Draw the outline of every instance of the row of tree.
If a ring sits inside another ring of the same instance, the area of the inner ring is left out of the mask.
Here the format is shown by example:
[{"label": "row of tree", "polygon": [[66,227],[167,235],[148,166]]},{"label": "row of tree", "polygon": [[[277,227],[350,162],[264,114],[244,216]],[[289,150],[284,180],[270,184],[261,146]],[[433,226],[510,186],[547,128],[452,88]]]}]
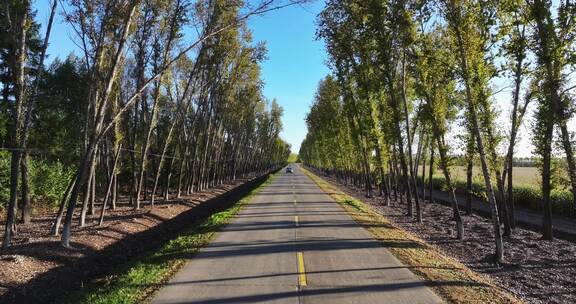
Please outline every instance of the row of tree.
[{"label": "row of tree", "polygon": [[[266,57],[264,44],[253,43],[250,30],[246,26],[246,20],[252,16],[294,3],[270,0],[247,4],[242,1],[210,0],[146,0],[52,1],[50,18],[42,41],[30,0],[5,0],[0,11],[0,59],[2,90],[2,148],[11,152],[10,193],[7,210],[3,248],[9,247],[16,231],[19,209],[23,223],[30,222],[28,167],[30,157],[61,163],[75,171],[63,194],[51,233],[58,235],[62,224],[62,245],[68,247],[74,217],[80,226],[86,225],[86,215],[98,213],[101,226],[106,210],[115,208],[119,197],[124,196],[134,209],[155,205],[155,201],[176,198],[222,184],[226,181],[262,174],[286,162],[291,147],[280,138],[282,110],[275,101],[269,102],[263,96],[259,63]],[[58,10],[75,36],[74,41],[81,51],[81,56],[70,55],[65,61],[55,60],[47,70],[44,65],[52,24]]]},{"label": "row of tree", "polygon": [[[450,169],[453,164],[452,127],[461,125],[464,145],[459,149],[466,152],[468,189],[471,190],[473,161],[479,162],[491,212],[495,239],[495,261],[500,262],[503,257],[502,235],[511,235],[514,228],[513,159],[519,128],[525,119],[529,104],[536,103],[532,140],[540,157],[544,213],[543,238],[552,240],[551,193],[551,163],[555,129],[567,163],[572,192],[576,192],[576,167],[567,122],[573,115],[573,98],[570,73],[574,66],[574,41],[576,17],[576,5],[570,1],[513,0],[489,1],[461,0],[400,1],[392,0],[329,0],[325,9],[318,17],[318,37],[326,42],[333,74],[321,82],[313,105],[307,117],[308,134],[301,147],[300,157],[307,164],[334,174],[340,179],[363,186],[367,196],[372,196],[375,186],[388,201],[393,193],[398,200],[406,199],[408,215],[422,221],[422,193],[417,179],[419,164],[427,160],[440,168],[451,196],[453,213],[458,239],[463,239],[465,233]],[[511,83],[510,110],[510,124],[505,131],[497,122],[498,110],[495,103],[496,83]],[[428,173],[431,180],[435,166],[430,164]]]}]

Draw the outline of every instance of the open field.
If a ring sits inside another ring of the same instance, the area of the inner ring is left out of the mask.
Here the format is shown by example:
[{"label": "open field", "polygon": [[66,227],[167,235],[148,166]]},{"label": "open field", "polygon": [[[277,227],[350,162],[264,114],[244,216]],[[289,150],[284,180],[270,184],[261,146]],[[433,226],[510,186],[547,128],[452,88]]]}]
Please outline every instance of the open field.
[{"label": "open field", "polygon": [[[534,167],[515,167],[513,173],[514,184],[513,187],[515,205],[525,208],[540,212],[542,204],[542,194],[540,182],[540,173],[538,168]],[[564,184],[557,183],[551,193],[552,211],[554,215],[573,217],[576,215],[572,201],[572,196],[571,189]],[[466,168],[463,166],[454,166],[451,170],[453,183],[458,194],[465,194],[467,185],[466,180]],[[479,167],[474,167],[473,172],[472,191],[473,195],[482,200],[487,200],[483,177]],[[436,169],[432,182],[435,189],[445,191],[448,189],[443,175],[441,170]],[[496,180],[493,176],[492,181],[493,188],[496,187]],[[421,178],[422,165],[419,168],[419,177]]]},{"label": "open field", "polygon": [[[513,179],[515,186],[529,186],[537,188],[540,187],[540,173],[537,167],[514,167],[513,172]],[[462,166],[453,166],[451,170],[452,175],[455,181],[459,181],[466,182],[466,167]],[[481,168],[477,166],[473,167],[473,180],[479,182],[483,182],[482,177]],[[434,177],[443,177],[442,171],[438,168],[435,168]],[[418,174],[421,178],[422,165],[421,167],[420,165]],[[429,168],[427,166],[426,171],[426,176],[428,176],[428,172]]]}]

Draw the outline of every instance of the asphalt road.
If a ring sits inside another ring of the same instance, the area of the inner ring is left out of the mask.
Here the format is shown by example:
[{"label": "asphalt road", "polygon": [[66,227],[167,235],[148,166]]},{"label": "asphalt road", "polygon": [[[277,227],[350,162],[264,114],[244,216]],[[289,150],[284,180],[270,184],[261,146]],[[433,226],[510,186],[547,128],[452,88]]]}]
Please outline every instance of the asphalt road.
[{"label": "asphalt road", "polygon": [[347,303],[442,303],[441,299],[422,283],[413,273],[350,218],[343,209],[297,168],[294,174],[282,173],[263,189],[241,210],[230,224],[218,234],[212,243],[203,249],[179,271],[171,281],[157,293],[152,303],[322,303],[330,304]]}]

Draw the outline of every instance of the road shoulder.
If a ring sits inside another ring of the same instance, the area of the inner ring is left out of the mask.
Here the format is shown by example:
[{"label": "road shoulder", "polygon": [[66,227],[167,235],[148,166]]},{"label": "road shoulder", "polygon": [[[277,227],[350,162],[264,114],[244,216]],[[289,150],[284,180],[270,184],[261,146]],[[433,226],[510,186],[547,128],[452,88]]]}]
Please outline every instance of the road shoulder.
[{"label": "road shoulder", "polygon": [[[346,195],[335,186],[327,182],[306,169],[302,168],[303,172],[315,182],[321,189],[327,193],[346,210],[349,215],[403,263],[410,267],[411,271],[428,283],[435,292],[449,303],[468,303],[472,302],[483,303],[523,303],[519,299],[499,288],[488,278],[471,270],[461,263],[443,254],[437,249],[411,234],[394,226],[383,216],[373,210],[365,204]],[[394,241],[395,246],[386,246]],[[401,242],[406,246],[397,246]]]}]

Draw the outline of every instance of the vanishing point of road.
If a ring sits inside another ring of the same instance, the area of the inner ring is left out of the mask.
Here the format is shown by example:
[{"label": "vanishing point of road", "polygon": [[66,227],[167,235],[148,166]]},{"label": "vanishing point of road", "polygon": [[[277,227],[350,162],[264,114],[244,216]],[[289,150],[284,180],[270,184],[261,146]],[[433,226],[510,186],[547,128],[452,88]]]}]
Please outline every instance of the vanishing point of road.
[{"label": "vanishing point of road", "polygon": [[260,191],[211,242],[189,261],[157,294],[151,303],[203,303],[207,304],[228,303],[322,303],[328,304],[351,303],[442,303],[441,299],[436,295],[404,265],[357,223],[334,201],[296,167],[294,174],[282,173]]}]

